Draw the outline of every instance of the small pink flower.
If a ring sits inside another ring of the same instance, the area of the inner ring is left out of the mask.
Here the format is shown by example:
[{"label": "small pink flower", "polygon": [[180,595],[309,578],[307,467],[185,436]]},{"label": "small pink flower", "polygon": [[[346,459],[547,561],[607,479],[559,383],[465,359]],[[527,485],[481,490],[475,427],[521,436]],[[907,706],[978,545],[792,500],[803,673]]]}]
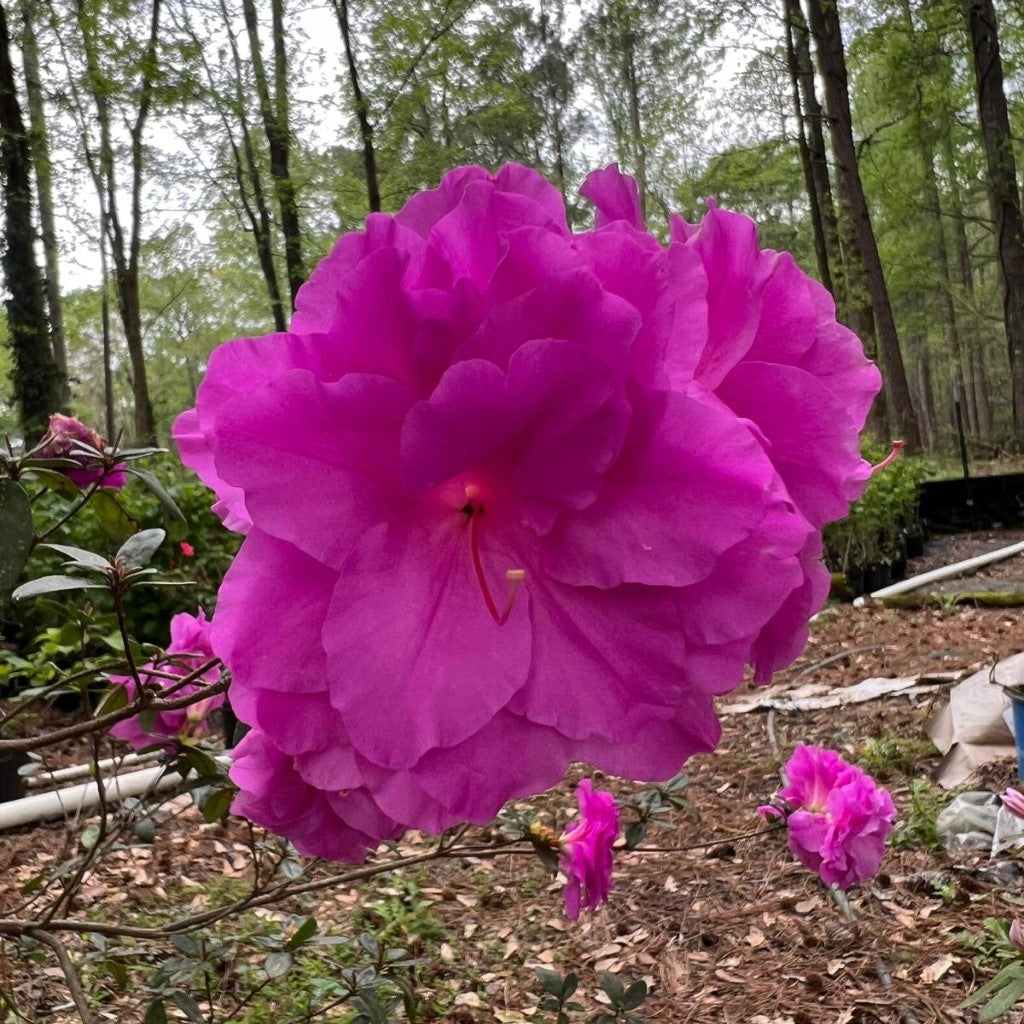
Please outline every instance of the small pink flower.
[{"label": "small pink flower", "polygon": [[[222,692],[181,709],[157,713],[152,723],[144,726],[141,714],[115,724],[111,729],[111,734],[125,740],[138,750],[173,739],[190,737],[201,738],[210,734],[209,714],[224,702],[225,696]],[[152,675],[146,670],[157,668],[173,676],[184,677],[214,657],[209,636],[209,624],[201,608],[196,616],[184,613],[174,616],[170,623],[171,641],[167,649],[167,655],[187,655],[162,664],[148,663],[140,668],[139,673],[144,683],[152,683],[164,690],[175,684],[175,680]],[[213,668],[191,683],[176,691],[174,696],[185,696],[217,681],[220,675],[219,669]],[[130,701],[135,698],[137,689],[134,679],[124,676],[112,676],[110,681],[125,686]]]},{"label": "small pink flower", "polygon": [[1008,810],[1020,818],[1024,818],[1024,795],[1018,790],[1011,788],[1007,788],[1001,795],[1001,800]]},{"label": "small pink flower", "polygon": [[1020,919],[1015,917],[1012,922],[1009,929],[1008,936],[1011,944],[1019,951],[1024,951],[1024,930],[1022,927]]},{"label": "small pink flower", "polygon": [[195,557],[195,548],[189,543],[182,541],[180,544],[180,548],[183,556],[187,558]]},{"label": "small pink flower", "polygon": [[106,442],[99,434],[74,417],[56,413],[51,415],[47,433],[43,439],[43,446],[34,455],[39,459],[56,458],[67,459],[78,463],[81,468],[61,468],[60,471],[78,487],[83,490],[98,482],[106,488],[121,489],[127,480],[123,462],[107,468],[100,457],[91,455],[75,446],[77,441],[101,452],[105,450]]},{"label": "small pink flower", "polygon": [[889,793],[859,768],[844,761],[836,752],[809,746],[796,747],[785,769],[789,784],[777,794],[792,810],[787,819],[790,850],[804,866],[818,874],[827,885],[835,885],[843,889],[870,879],[878,870],[885,851],[885,841],[893,827],[896,810]]},{"label": "small pink flower", "polygon": [[580,807],[580,818],[576,823],[567,828],[559,842],[561,848],[560,867],[568,877],[565,892],[566,914],[572,921],[578,918],[581,906],[593,910],[608,897],[612,889],[612,848],[619,830],[619,814],[613,796],[606,791],[594,790],[590,780],[582,780],[576,792]]}]

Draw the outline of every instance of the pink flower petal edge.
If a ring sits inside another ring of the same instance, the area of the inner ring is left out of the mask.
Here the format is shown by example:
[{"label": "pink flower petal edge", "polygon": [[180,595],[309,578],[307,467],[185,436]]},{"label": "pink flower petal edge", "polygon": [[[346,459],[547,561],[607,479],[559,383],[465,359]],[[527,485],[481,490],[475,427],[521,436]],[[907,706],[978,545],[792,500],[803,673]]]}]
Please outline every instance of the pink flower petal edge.
[{"label": "pink flower petal edge", "polygon": [[580,811],[578,820],[566,828],[559,842],[561,853],[559,863],[567,878],[564,896],[567,916],[573,920],[578,919],[581,907],[592,911],[609,898],[612,888],[613,845],[619,832],[619,813],[613,795],[607,791],[595,790],[590,780],[582,780],[576,790]]}]

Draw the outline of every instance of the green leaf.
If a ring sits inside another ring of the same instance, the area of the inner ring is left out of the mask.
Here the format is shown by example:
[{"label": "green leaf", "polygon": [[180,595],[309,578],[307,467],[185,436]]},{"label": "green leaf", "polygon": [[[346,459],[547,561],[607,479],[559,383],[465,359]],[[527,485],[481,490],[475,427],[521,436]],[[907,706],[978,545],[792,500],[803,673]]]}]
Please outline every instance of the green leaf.
[{"label": "green leaf", "polygon": [[273,980],[281,977],[289,970],[292,965],[293,959],[291,953],[286,951],[277,951],[270,954],[264,962],[264,969],[269,979]]},{"label": "green leaf", "polygon": [[168,1024],[168,1019],[162,999],[157,998],[150,1003],[145,1016],[143,1020],[143,1024]]},{"label": "green leaf", "polygon": [[100,828],[96,825],[89,825],[83,832],[80,838],[80,842],[83,848],[87,850],[93,849],[99,840],[100,836]]},{"label": "green leaf", "polygon": [[199,1024],[203,1024],[204,1017],[198,1004],[192,996],[180,990],[175,990],[170,993],[170,997],[175,1004],[183,1011],[188,1019]]},{"label": "green leaf", "polygon": [[122,543],[139,531],[139,523],[127,513],[111,492],[104,490],[95,491],[92,499],[101,527],[108,536],[117,543]]},{"label": "green leaf", "polygon": [[[38,478],[45,487],[69,501],[74,501],[80,497],[80,489],[64,473],[49,469],[33,468],[33,477]],[[80,466],[76,462],[74,466]]]},{"label": "green leaf", "polygon": [[80,589],[107,589],[104,583],[85,579],[60,575],[49,575],[32,580],[16,589],[11,596],[16,600],[39,596],[43,594]]},{"label": "green leaf", "polygon": [[313,917],[307,917],[287,942],[287,948],[293,950],[299,947],[315,934],[318,929],[318,925],[316,921]]},{"label": "green leaf", "polygon": [[141,842],[150,845],[155,841],[156,831],[156,824],[153,818],[149,817],[145,817],[138,821],[134,827],[134,833],[136,838]]},{"label": "green leaf", "polygon": [[608,996],[611,1001],[613,1008],[621,1007],[624,994],[624,987],[618,976],[610,972],[601,972],[599,976],[599,983],[601,988]]},{"label": "green leaf", "polygon": [[128,695],[127,688],[120,684],[113,684],[106,691],[96,707],[95,718],[119,710],[128,705]]},{"label": "green leaf", "polygon": [[637,1008],[644,1003],[647,998],[648,992],[646,981],[641,980],[634,983],[625,991],[620,1004],[623,1009],[628,1010],[632,1010]]},{"label": "green leaf", "polygon": [[203,803],[201,809],[204,820],[208,823],[222,820],[227,817],[236,792],[235,787],[231,786],[214,791]]},{"label": "green leaf", "polygon": [[571,972],[565,976],[563,984],[561,996],[563,1001],[568,1000],[577,990],[579,981],[578,976]]},{"label": "green leaf", "polygon": [[536,968],[536,974],[542,986],[543,990],[547,992],[558,999],[562,999],[563,987],[563,980],[561,975],[556,971],[544,968]]},{"label": "green leaf", "polygon": [[1010,983],[1017,977],[1024,977],[1024,966],[1018,960],[1001,969],[992,979],[976,991],[962,1004],[962,1008],[967,1008],[980,1002]]},{"label": "green leaf", "polygon": [[32,877],[21,886],[19,890],[20,894],[27,895],[35,891],[42,885],[46,878],[45,873],[41,873]]},{"label": "green leaf", "polygon": [[643,821],[637,821],[629,824],[625,830],[625,845],[627,850],[633,850],[642,842],[646,835],[648,827],[647,822]]},{"label": "green leaf", "polygon": [[109,569],[112,565],[106,558],[92,551],[69,545],[46,543],[40,546],[55,550],[69,558],[72,562],[93,568],[104,569]]},{"label": "green leaf", "polygon": [[987,1024],[1006,1013],[1024,996],[1024,974],[1017,977],[1004,987],[982,1010],[979,1015],[979,1024]]},{"label": "green leaf", "polygon": [[175,948],[187,956],[197,958],[201,958],[202,954],[202,948],[198,940],[191,933],[179,933],[171,936],[171,942]]},{"label": "green leaf", "polygon": [[27,493],[17,481],[3,478],[0,482],[0,607],[5,602],[31,553],[34,533],[30,502]]},{"label": "green leaf", "polygon": [[122,544],[115,557],[132,566],[142,567],[147,565],[166,537],[166,530],[155,528],[140,531],[129,538]]},{"label": "green leaf", "polygon": [[184,522],[186,517],[169,493],[160,481],[152,472],[135,467],[127,467],[127,472],[141,480],[173,517]]}]

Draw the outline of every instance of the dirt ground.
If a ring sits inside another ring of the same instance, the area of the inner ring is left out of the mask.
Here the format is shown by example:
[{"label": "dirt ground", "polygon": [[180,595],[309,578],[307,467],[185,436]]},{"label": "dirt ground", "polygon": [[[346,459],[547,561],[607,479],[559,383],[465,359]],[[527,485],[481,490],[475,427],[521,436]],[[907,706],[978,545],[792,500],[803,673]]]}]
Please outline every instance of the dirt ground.
[{"label": "dirt ground", "polygon": [[[612,899],[574,925],[562,916],[561,883],[533,857],[449,861],[322,893],[260,913],[280,920],[288,910],[315,915],[323,932],[349,934],[355,921],[395,933],[421,960],[416,983],[432,1010],[421,1018],[471,1024],[555,1021],[555,1014],[538,1006],[537,967],[578,973],[583,1010],[571,1020],[594,1020],[599,971],[615,971],[625,983],[645,978],[651,997],[635,1012],[642,1021],[705,1024],[903,1024],[977,1020],[977,1011],[957,1008],[1000,964],[957,936],[981,933],[984,918],[1010,919],[1024,904],[1024,875],[1014,863],[995,869],[985,856],[950,856],[919,836],[949,795],[925,784],[938,759],[922,730],[948,688],[942,685],[923,695],[893,696],[839,709],[723,715],[723,741],[716,752],[687,763],[689,810],[675,812],[649,832],[642,851],[618,853]],[[779,767],[797,743],[829,745],[873,770],[891,790],[906,830],[875,880],[849,894],[856,923],[847,922],[825,888],[789,856],[783,831],[764,832],[755,810],[779,785]],[[907,611],[834,606],[817,618],[804,656],[775,682],[851,685],[868,677],[965,671],[1024,649],[1024,619],[1019,610],[953,608]],[[239,823],[208,825],[180,802],[175,816],[162,823],[151,845],[115,850],[87,878],[75,912],[125,922],[183,892],[199,908],[230,879],[245,879],[245,828]],[[18,887],[63,856],[89,822],[49,824],[0,836],[0,917],[9,917],[24,900]],[[0,989],[11,993],[26,1021],[72,1022],[61,973],[7,939],[0,944]],[[218,1009],[202,1020],[252,1022],[347,1021],[341,1010],[298,1015],[290,990],[267,989],[264,1016]],[[132,987],[121,989],[86,972],[97,1021],[141,1021],[145,1010]],[[564,821],[573,806],[575,775],[536,803]],[[1015,780],[1013,763],[987,768],[974,786],[997,792]],[[914,566],[960,557],[968,542],[962,538]],[[747,687],[722,699],[726,705],[758,695]],[[81,940],[68,937],[72,958],[82,954]],[[1012,542],[1002,534],[983,541],[990,547]],[[637,787],[605,779],[621,795]],[[427,848],[412,836],[402,849]],[[56,756],[71,761],[78,753],[69,747]]]}]

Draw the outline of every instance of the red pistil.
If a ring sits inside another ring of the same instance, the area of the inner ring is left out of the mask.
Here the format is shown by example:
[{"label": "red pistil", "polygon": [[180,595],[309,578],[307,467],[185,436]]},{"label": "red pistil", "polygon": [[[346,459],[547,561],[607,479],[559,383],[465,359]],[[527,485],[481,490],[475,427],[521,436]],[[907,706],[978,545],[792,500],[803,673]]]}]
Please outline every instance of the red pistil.
[{"label": "red pistil", "polygon": [[476,488],[467,487],[467,503],[462,510],[470,517],[471,549],[474,568],[487,609],[497,625],[504,625],[508,620],[517,595],[526,576],[525,569],[511,569],[506,571],[506,578],[509,584],[509,589],[504,609],[500,612],[489,587],[483,565],[479,540],[480,522],[484,508],[476,501],[477,495]]},{"label": "red pistil", "polygon": [[905,442],[901,440],[896,440],[892,442],[892,447],[890,453],[879,463],[871,467],[871,475],[883,469],[894,461],[904,448]]}]

